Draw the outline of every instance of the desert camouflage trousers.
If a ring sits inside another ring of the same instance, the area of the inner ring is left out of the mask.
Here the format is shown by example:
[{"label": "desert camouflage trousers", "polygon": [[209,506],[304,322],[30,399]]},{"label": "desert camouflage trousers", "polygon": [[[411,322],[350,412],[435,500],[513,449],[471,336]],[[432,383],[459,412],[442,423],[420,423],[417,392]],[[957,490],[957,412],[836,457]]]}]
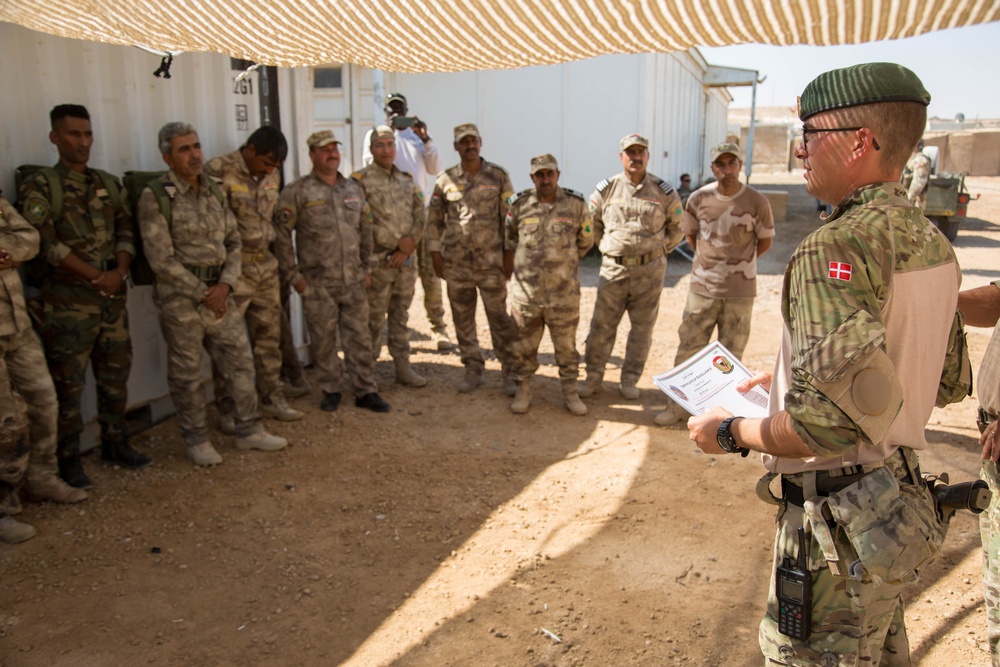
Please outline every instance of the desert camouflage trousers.
[{"label": "desert camouflage trousers", "polygon": [[580,299],[578,293],[575,298],[571,297],[548,307],[514,303],[511,308],[512,317],[517,326],[517,335],[512,347],[513,355],[513,379],[518,382],[530,380],[539,367],[537,352],[546,326],[552,341],[560,379],[563,383],[576,381],[578,376],[579,354],[576,347],[576,337],[579,320]]},{"label": "desert camouflage trousers", "polygon": [[480,371],[485,367],[485,359],[480,347],[475,319],[479,296],[481,296],[491,335],[494,351],[503,368],[508,370],[512,365],[512,344],[518,328],[506,309],[507,290],[502,270],[498,267],[495,271],[477,276],[474,281],[447,280],[447,290],[462,362],[465,367]]},{"label": "desert camouflage trousers", "polygon": [[125,294],[109,300],[86,286],[55,284],[44,289],[40,297],[31,300],[29,308],[41,340],[58,399],[59,410],[57,451],[60,458],[78,457],[83,424],[81,413],[81,397],[84,390],[87,365],[91,363],[97,397],[97,418],[100,425],[102,441],[123,442],[129,438],[125,415],[127,408],[127,382],[131,370],[132,354]]},{"label": "desert camouflage trousers", "polygon": [[27,475],[39,479],[56,474],[56,441],[58,410],[55,388],[48,372],[42,347],[34,331],[28,329],[10,336],[0,336],[0,514],[14,514],[21,510],[16,490]]},{"label": "desert camouflage trousers", "polygon": [[227,310],[221,318],[183,294],[173,294],[165,300],[156,300],[161,329],[168,348],[167,357],[167,383],[177,414],[177,420],[182,436],[189,447],[209,441],[206,412],[206,396],[202,375],[202,349],[207,350],[214,366],[226,381],[228,394],[233,397],[234,415],[237,435],[243,437],[262,431],[258,410],[257,392],[255,388],[253,361],[243,319],[231,297],[227,298]]},{"label": "desert camouflage trousers", "polygon": [[[257,389],[260,396],[268,398],[282,391],[280,376],[282,362],[281,339],[281,317],[280,282],[277,260],[269,251],[261,254],[244,253],[241,277],[231,295],[238,310],[245,320],[255,368]],[[216,403],[220,414],[233,414],[234,408],[233,401],[227,390],[224,377],[213,364],[213,374]]]},{"label": "desert camouflage trousers", "polygon": [[979,516],[983,556],[982,582],[987,616],[987,635],[993,667],[1000,667],[1000,478],[997,471],[997,463],[990,461],[983,461],[982,465],[981,476],[988,484],[994,498],[988,509]]},{"label": "desert camouflage trousers", "polygon": [[[775,568],[786,558],[796,559],[798,555],[797,529],[803,524],[803,509],[790,503],[779,517],[766,614],[759,626],[759,643],[767,665],[838,667],[874,666],[893,667],[910,665],[909,645],[904,622],[904,607],[901,595],[904,584],[896,582],[876,585],[866,573],[861,580],[834,576],[827,565],[818,541],[807,536],[808,552],[807,564],[812,576],[812,635],[805,641],[792,639],[780,634],[777,621],[779,604],[776,594]],[[902,456],[893,455],[885,461],[885,469],[900,480],[909,473]],[[911,525],[897,526],[899,536],[923,540]],[[913,450],[902,448],[898,452],[909,457],[910,469],[916,470],[917,456]],[[908,505],[914,511],[935,514],[930,502],[925,505]],[[786,476],[797,484],[804,473]],[[936,520],[936,516],[924,516],[921,520]]]},{"label": "desert camouflage trousers", "polygon": [[[330,287],[310,284],[303,295],[303,309],[315,358],[316,379],[322,390],[327,393],[341,392],[343,376],[345,366],[357,397],[378,391],[374,378],[374,364],[369,326],[369,310],[364,283],[358,283],[350,286]],[[345,358],[343,364],[338,354],[337,343],[338,330]]]},{"label": "desert camouflage trousers", "polygon": [[[585,361],[588,375],[601,376],[610,357],[615,341],[619,324],[625,312],[629,313],[630,327],[620,379],[636,382],[642,374],[651,346],[653,331],[658,314],[666,267],[666,258],[661,258],[642,266],[621,270],[612,278],[608,278],[602,269],[589,335],[586,342]],[[610,258],[603,258],[606,264]]]},{"label": "desert camouflage trousers", "polygon": [[678,330],[679,342],[675,361],[675,365],[682,363],[710,342],[713,332],[718,329],[717,340],[738,358],[741,359],[749,338],[754,297],[728,298],[710,298],[689,291],[682,317],[682,322]]},{"label": "desert camouflage trousers", "polygon": [[378,360],[382,346],[382,328],[388,318],[388,348],[393,359],[408,359],[410,352],[408,320],[408,312],[413,299],[418,271],[415,266],[404,267],[397,269],[388,266],[383,258],[371,273],[371,284],[366,290],[369,307],[369,327],[373,348],[373,360]]},{"label": "desert camouflage trousers", "polygon": [[417,264],[420,279],[424,293],[424,305],[432,331],[436,333],[446,333],[445,314],[443,303],[443,297],[442,280],[435,274],[430,254],[425,239],[421,239],[418,245],[417,256]]}]

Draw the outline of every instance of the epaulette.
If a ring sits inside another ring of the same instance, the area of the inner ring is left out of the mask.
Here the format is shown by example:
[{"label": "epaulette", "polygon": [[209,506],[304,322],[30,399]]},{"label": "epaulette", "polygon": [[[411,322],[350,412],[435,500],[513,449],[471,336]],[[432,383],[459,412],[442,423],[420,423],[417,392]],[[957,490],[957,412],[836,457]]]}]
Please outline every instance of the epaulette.
[{"label": "epaulette", "polygon": [[602,194],[609,187],[610,183],[609,179],[604,179],[597,184],[595,189]]},{"label": "epaulette", "polygon": [[487,161],[487,164],[504,174],[509,176],[509,174],[506,169],[494,163],[490,162]]},{"label": "epaulette", "polygon": [[665,193],[669,195],[674,193],[674,189],[670,183],[658,177],[653,176],[652,179]]},{"label": "epaulette", "polygon": [[522,198],[533,193],[535,189],[526,189],[519,192],[514,195],[510,200],[510,205],[515,203]]},{"label": "epaulette", "polygon": [[351,174],[351,178],[355,180],[360,180],[364,177],[365,173],[364,171],[356,171]]},{"label": "epaulette", "polygon": [[214,181],[217,185],[223,185],[223,179],[220,177],[209,175],[206,174],[210,180]]},{"label": "epaulette", "polygon": [[567,188],[563,188],[563,190],[567,195],[578,198],[582,200],[586,201],[586,197],[581,193],[571,189]]}]

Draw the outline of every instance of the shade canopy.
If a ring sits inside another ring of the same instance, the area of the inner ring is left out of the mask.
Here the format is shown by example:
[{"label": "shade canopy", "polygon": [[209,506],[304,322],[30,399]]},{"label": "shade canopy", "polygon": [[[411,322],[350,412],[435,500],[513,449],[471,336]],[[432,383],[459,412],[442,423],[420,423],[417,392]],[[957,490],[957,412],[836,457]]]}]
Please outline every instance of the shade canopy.
[{"label": "shade canopy", "polygon": [[509,68],[566,62],[607,54],[682,50],[694,46],[721,46],[755,42],[776,45],[839,45],[908,37],[932,31],[1000,20],[1000,4],[994,0],[351,0],[62,0],[0,0],[0,19],[48,34],[122,45],[140,45],[167,52],[190,51],[218,52],[263,64],[293,67],[343,61],[396,72],[434,72]]}]

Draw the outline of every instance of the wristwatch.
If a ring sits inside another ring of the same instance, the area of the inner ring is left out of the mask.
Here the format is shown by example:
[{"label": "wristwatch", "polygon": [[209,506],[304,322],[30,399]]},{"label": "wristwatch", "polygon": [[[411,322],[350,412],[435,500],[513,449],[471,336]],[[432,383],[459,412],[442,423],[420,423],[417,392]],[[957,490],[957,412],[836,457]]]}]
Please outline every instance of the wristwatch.
[{"label": "wristwatch", "polygon": [[736,442],[730,431],[730,426],[734,420],[741,418],[737,416],[731,416],[723,421],[720,426],[717,433],[717,441],[721,449],[728,453],[740,453],[742,457],[747,457],[750,451],[749,449],[739,447]]}]

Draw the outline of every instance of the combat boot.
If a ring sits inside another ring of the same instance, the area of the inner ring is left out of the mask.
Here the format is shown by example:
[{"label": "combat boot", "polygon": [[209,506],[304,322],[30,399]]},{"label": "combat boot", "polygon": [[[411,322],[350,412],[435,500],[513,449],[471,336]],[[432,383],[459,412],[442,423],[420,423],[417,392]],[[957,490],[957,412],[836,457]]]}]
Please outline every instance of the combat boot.
[{"label": "combat boot", "polygon": [[48,474],[37,480],[26,481],[22,489],[22,495],[26,500],[35,502],[48,501],[65,504],[77,503],[87,499],[88,495],[85,490],[71,486],[62,480],[54,472]]},{"label": "combat boot", "polygon": [[67,458],[59,458],[58,462],[59,476],[68,484],[73,487],[80,489],[88,489],[92,487],[92,482],[84,471],[78,455]]},{"label": "combat boot", "polygon": [[480,386],[483,382],[483,369],[470,366],[466,366],[463,379],[458,383],[457,387],[458,393],[470,393]]},{"label": "combat boot", "polygon": [[586,379],[579,387],[578,392],[578,396],[584,398],[590,398],[603,390],[603,373],[588,373]]},{"label": "combat boot", "polygon": [[502,377],[504,393],[510,397],[514,397],[518,392],[518,383],[514,380],[512,368],[509,364],[502,368]]},{"label": "combat boot", "polygon": [[524,380],[517,384],[516,395],[510,407],[511,412],[515,414],[524,414],[529,411],[532,398],[532,390],[530,380]]},{"label": "combat boot", "polygon": [[279,392],[274,392],[266,401],[262,401],[259,408],[261,415],[282,421],[296,421],[304,417],[305,413],[289,406],[283,394]]},{"label": "combat boot", "polygon": [[562,385],[564,401],[569,412],[577,416],[582,416],[587,414],[588,410],[585,404],[580,400],[575,381],[567,382]]},{"label": "combat boot", "polygon": [[206,441],[187,448],[188,457],[197,465],[202,466],[211,466],[221,464],[223,460],[213,446],[211,442]]},{"label": "combat boot", "polygon": [[218,421],[218,428],[223,434],[232,436],[236,434],[235,417],[231,412],[226,414],[219,414]]},{"label": "combat boot", "polygon": [[665,410],[657,414],[654,420],[657,425],[667,427],[672,427],[679,428],[685,424],[690,415],[678,404],[671,402]]},{"label": "combat boot", "polygon": [[449,351],[453,349],[454,345],[447,333],[446,329],[442,328],[438,330],[433,331],[437,351]]},{"label": "combat boot", "polygon": [[307,380],[303,377],[300,378],[286,381],[284,385],[284,395],[288,398],[297,398],[309,395],[311,388]]},{"label": "combat boot", "polygon": [[101,446],[101,456],[102,460],[108,463],[131,469],[139,469],[147,467],[152,463],[152,459],[146,456],[132,448],[127,440],[111,441],[104,439]]},{"label": "combat boot", "polygon": [[247,450],[272,451],[277,451],[283,449],[288,443],[287,439],[282,437],[273,435],[263,430],[248,436],[236,437],[235,444],[238,449]]},{"label": "combat boot", "polygon": [[36,535],[36,529],[31,525],[17,521],[8,515],[4,514],[0,514],[0,541],[9,544],[16,544],[30,539]]},{"label": "combat boot", "polygon": [[396,375],[396,382],[405,386],[418,387],[423,387],[427,385],[427,380],[413,370],[407,358],[394,359]]},{"label": "combat boot", "polygon": [[636,385],[636,380],[633,378],[622,377],[620,383],[620,390],[622,397],[628,400],[636,400],[639,396],[639,391]]}]

